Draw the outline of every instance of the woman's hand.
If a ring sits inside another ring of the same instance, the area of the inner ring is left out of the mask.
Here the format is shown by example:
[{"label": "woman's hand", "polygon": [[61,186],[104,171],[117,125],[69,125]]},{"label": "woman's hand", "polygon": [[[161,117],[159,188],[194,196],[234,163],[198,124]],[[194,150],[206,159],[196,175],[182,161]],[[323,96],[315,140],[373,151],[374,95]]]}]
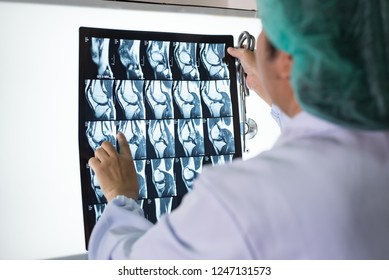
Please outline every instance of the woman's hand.
[{"label": "woman's hand", "polygon": [[139,187],[136,170],[131,155],[130,149],[126,139],[122,133],[118,133],[117,137],[119,145],[120,153],[118,153],[110,142],[104,142],[95,152],[95,157],[92,157],[89,161],[89,165],[94,171],[100,183],[103,192],[108,202],[110,201],[118,195],[123,195],[129,198],[138,199]]},{"label": "woman's hand", "polygon": [[255,51],[251,51],[247,49],[243,48],[234,48],[230,47],[226,50],[230,55],[238,59],[243,67],[244,71],[247,75],[246,79],[246,83],[248,88],[255,91],[270,107],[272,102],[269,96],[263,88],[258,74],[259,69],[257,65],[255,55],[256,55]]}]

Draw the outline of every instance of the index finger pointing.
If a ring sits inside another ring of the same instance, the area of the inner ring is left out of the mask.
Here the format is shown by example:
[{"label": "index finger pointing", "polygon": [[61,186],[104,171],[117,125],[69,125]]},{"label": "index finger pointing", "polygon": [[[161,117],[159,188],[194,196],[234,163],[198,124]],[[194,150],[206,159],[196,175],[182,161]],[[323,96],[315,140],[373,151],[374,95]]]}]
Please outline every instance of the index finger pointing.
[{"label": "index finger pointing", "polygon": [[123,155],[130,155],[131,157],[131,152],[127,141],[126,138],[123,133],[119,132],[117,135],[117,138],[119,146],[120,154]]},{"label": "index finger pointing", "polygon": [[112,143],[108,141],[104,141],[101,145],[102,151],[99,151],[99,149],[96,150],[95,155],[97,155],[97,152],[105,152],[101,155],[107,154],[109,156],[114,156],[116,153],[116,151]]}]

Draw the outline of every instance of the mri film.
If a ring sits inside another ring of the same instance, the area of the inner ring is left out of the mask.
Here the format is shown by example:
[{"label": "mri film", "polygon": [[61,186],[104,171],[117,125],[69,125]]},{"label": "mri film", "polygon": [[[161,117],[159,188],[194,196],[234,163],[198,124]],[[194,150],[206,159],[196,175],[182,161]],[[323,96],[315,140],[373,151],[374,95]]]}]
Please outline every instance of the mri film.
[{"label": "mri film", "polygon": [[173,120],[151,120],[149,125],[148,132],[149,141],[150,141],[152,149],[155,153],[155,157],[158,158],[175,157],[175,146],[174,129],[174,125]]},{"label": "mri film", "polygon": [[98,179],[88,162],[104,141],[109,141],[118,152],[117,132],[125,134],[134,162],[139,188],[138,205],[143,209],[145,218],[154,223],[179,206],[184,196],[192,190],[195,180],[201,173],[205,165],[214,165],[227,164],[233,160],[242,156],[240,128],[240,117],[235,59],[227,54],[226,49],[233,46],[233,37],[229,35],[205,35],[104,29],[81,27],[79,35],[79,148],[80,170],[86,248],[93,227],[105,209],[107,202]]},{"label": "mri film", "polygon": [[160,119],[164,119],[173,118],[173,112],[172,89],[172,81],[157,81],[151,80],[153,81],[146,81],[145,90],[146,94],[146,98],[150,107],[151,114],[150,118]]},{"label": "mri film", "polygon": [[222,155],[218,156],[211,156],[211,159],[212,165],[223,165],[232,162],[233,158],[233,155]]},{"label": "mri film", "polygon": [[235,139],[234,135],[232,118],[228,117],[229,118],[220,118],[208,119],[207,125],[208,129],[209,140],[212,144],[216,155],[231,154],[235,152]]},{"label": "mri film", "polygon": [[144,80],[116,80],[115,94],[118,102],[120,106],[121,111],[124,115],[125,119],[131,120],[136,119],[145,119],[145,108],[143,94],[143,88]]},{"label": "mri film", "polygon": [[102,214],[104,210],[106,205],[104,204],[96,204],[92,207],[94,208],[96,223],[98,221]]},{"label": "mri film", "polygon": [[170,48],[170,42],[164,41],[156,41],[150,40],[152,41],[148,41],[147,51],[147,56],[149,63],[153,70],[155,80],[172,80],[172,74],[170,66],[170,54],[169,56]]},{"label": "mri film", "polygon": [[157,159],[151,160],[152,174],[152,182],[154,186],[157,193],[157,198],[166,197],[170,197],[176,195],[176,187],[174,174],[173,170],[174,164],[174,158],[166,158],[164,159]]},{"label": "mri film", "polygon": [[226,55],[226,51],[225,44],[217,43],[200,43],[200,54],[201,60],[207,71],[208,76],[210,80],[226,80],[230,78],[228,67],[224,59]]},{"label": "mri film", "polygon": [[201,94],[203,102],[205,103],[212,117],[221,117],[232,116],[232,109],[230,89],[229,81],[225,80],[217,80],[215,81],[203,81],[201,84]]},{"label": "mri film", "polygon": [[185,185],[186,189],[186,191],[190,191],[192,188],[194,181],[201,172],[203,163],[203,157],[188,157],[186,158],[180,158],[181,170],[181,178]]},{"label": "mri film", "polygon": [[112,121],[99,121],[95,122],[93,121],[91,122],[87,122],[87,124],[86,137],[90,146],[93,150],[94,151],[101,146],[102,143],[106,141],[111,142],[116,148],[116,127],[114,122]]},{"label": "mri film", "polygon": [[146,159],[147,154],[146,147],[146,121],[142,120],[135,120],[131,121],[119,121],[119,127],[118,131],[123,133],[125,136],[129,145],[131,151],[132,157],[135,160],[142,159]]},{"label": "mri film", "polygon": [[113,77],[113,73],[109,62],[109,48],[110,40],[106,38],[100,38],[92,37],[90,40],[90,56],[97,69],[95,77],[98,78],[102,79],[107,78],[111,78]]},{"label": "mri film", "polygon": [[102,204],[97,204],[89,205],[88,208],[90,216],[89,218],[95,223],[99,220],[106,206],[106,203]]},{"label": "mri film", "polygon": [[130,40],[120,39],[119,42],[118,53],[121,64],[125,67],[126,71],[126,77],[128,80],[139,79],[143,79],[143,71],[141,67],[140,54],[140,46],[141,40]]},{"label": "mri film", "polygon": [[197,43],[181,42],[175,42],[174,52],[174,56],[175,60],[179,67],[181,75],[181,80],[199,80],[200,76],[197,63]]},{"label": "mri film", "polygon": [[202,107],[200,93],[200,81],[176,81],[173,85],[173,93],[174,99],[176,103],[182,118],[202,118]]},{"label": "mri film", "polygon": [[139,186],[139,198],[140,200],[145,199],[148,197],[147,187],[146,180],[146,175],[145,171],[146,167],[146,160],[136,160],[134,161],[135,165],[135,168],[137,173],[137,177]]},{"label": "mri film", "polygon": [[97,177],[92,169],[90,169],[91,183],[91,187],[96,198],[96,202],[99,203],[105,203],[107,202],[104,196],[104,194],[102,190],[101,189],[100,184]]},{"label": "mri film", "polygon": [[173,197],[164,197],[162,198],[155,199],[155,216],[156,220],[158,220],[165,214],[167,214],[172,211]]},{"label": "mri film", "polygon": [[178,126],[177,131],[179,142],[183,149],[186,156],[197,156],[204,155],[205,151],[204,144],[204,138],[203,125],[202,120],[198,119],[178,119]]},{"label": "mri film", "polygon": [[114,105],[113,94],[112,90],[113,88],[113,80],[85,80],[85,93],[89,106],[93,113],[93,118],[97,120],[108,120],[115,119],[116,113]]}]

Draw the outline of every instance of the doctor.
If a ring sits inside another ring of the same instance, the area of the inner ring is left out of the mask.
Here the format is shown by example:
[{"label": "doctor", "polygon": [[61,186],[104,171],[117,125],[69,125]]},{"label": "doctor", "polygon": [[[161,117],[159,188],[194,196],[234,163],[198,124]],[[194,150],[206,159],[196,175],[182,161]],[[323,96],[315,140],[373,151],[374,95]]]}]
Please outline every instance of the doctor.
[{"label": "doctor", "polygon": [[385,0],[314,0],[308,1],[258,0],[264,32],[258,37],[256,54],[240,49],[229,49],[230,54],[240,59],[248,75],[248,85],[260,93],[269,104],[274,104],[290,118],[273,148],[247,161],[237,160],[229,165],[205,168],[194,184],[193,191],[186,195],[180,207],[154,225],[147,221],[135,201],[138,195],[137,175],[123,134],[117,135],[121,151],[117,153],[110,143],[105,142],[89,163],[97,175],[109,203],[93,231],[89,246],[89,258],[94,259],[358,259],[389,259],[389,253],[389,99],[389,50],[386,45],[389,41],[389,6]]}]

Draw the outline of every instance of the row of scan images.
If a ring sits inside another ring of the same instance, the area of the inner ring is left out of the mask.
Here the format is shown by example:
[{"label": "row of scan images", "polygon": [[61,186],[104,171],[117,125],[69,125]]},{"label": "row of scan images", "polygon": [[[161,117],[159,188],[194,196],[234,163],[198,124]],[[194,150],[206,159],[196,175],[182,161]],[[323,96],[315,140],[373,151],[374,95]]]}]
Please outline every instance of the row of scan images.
[{"label": "row of scan images", "polygon": [[[180,202],[181,197],[166,197],[164,198],[152,199],[142,200],[138,200],[137,202],[144,212],[145,218],[154,223],[155,223],[160,219],[162,215],[169,213],[177,207]],[[89,219],[89,223],[94,225],[100,218],[106,206],[106,203],[100,203],[98,204],[89,204],[88,207]]]},{"label": "row of scan images", "polygon": [[89,78],[108,79],[145,79],[168,80],[210,80],[229,79],[230,75],[225,57],[226,53],[224,43],[204,43],[139,40],[114,39],[90,37],[85,37],[85,45],[90,58],[89,68],[84,75]]},{"label": "row of scan images", "polygon": [[138,119],[161,119],[184,118],[221,117],[227,117],[232,116],[232,109],[230,87],[230,80],[204,81],[181,81],[129,80],[85,80],[85,96],[91,110],[86,116],[86,120],[104,120],[125,119],[129,120]]},{"label": "row of scan images", "polygon": [[[197,157],[156,159],[150,160],[135,160],[134,163],[137,174],[137,177],[139,185],[139,200],[147,199],[162,198],[177,196],[183,196],[192,189],[194,181],[201,172],[204,164],[221,165],[233,161],[233,155],[224,155],[222,156]],[[100,186],[100,184],[93,170],[89,167],[90,173],[91,188],[94,197],[89,199],[89,201],[94,201],[97,203],[105,203],[106,200]]]},{"label": "row of scan images", "polygon": [[161,120],[156,120],[110,121],[86,122],[86,136],[89,144],[93,151],[100,147],[104,141],[110,141],[116,148],[116,136],[118,132],[122,132],[126,136],[132,155],[133,159],[169,158],[180,157],[188,157],[208,155],[222,155],[235,153],[235,142],[233,122],[231,117],[225,118],[195,119]]}]

